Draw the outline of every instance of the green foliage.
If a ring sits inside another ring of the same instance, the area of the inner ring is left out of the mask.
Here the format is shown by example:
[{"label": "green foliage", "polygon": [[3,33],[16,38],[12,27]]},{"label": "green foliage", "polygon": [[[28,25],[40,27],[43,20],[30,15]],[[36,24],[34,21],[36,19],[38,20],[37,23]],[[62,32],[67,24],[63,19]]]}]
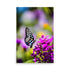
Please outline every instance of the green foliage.
[{"label": "green foliage", "polygon": [[28,60],[25,62],[23,63],[34,63],[33,59],[29,60]]}]

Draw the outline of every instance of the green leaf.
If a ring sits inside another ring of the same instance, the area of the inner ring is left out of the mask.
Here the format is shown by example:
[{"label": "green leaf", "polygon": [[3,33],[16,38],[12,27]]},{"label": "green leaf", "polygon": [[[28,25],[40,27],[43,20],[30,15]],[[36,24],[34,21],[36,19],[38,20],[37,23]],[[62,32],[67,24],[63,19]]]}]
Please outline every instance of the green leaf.
[{"label": "green leaf", "polygon": [[33,59],[29,60],[23,63],[34,63]]}]

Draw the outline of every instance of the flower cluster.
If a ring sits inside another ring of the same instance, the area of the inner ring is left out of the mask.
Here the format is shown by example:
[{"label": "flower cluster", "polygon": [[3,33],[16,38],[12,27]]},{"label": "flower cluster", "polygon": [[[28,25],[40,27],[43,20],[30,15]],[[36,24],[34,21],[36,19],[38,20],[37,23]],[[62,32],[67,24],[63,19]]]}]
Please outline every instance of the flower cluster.
[{"label": "flower cluster", "polygon": [[53,59],[54,61],[53,57],[54,59],[53,54],[54,54],[53,49],[53,37],[49,39],[47,35],[45,38],[43,34],[42,37],[38,40],[40,41],[37,41],[35,48],[34,47],[33,52],[31,56],[34,58],[34,62],[43,63],[47,63],[45,62],[49,63],[53,63]]}]

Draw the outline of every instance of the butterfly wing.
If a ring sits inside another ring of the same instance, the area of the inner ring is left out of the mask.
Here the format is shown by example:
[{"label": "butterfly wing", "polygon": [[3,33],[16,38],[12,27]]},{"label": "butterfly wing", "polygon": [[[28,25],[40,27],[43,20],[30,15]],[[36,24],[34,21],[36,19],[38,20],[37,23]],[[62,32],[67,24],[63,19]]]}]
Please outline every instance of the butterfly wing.
[{"label": "butterfly wing", "polygon": [[32,33],[28,27],[27,28],[26,26],[25,31],[26,36],[32,35]]},{"label": "butterfly wing", "polygon": [[30,46],[31,49],[32,47],[32,46],[35,41],[33,36],[32,33],[28,27],[26,27],[25,32],[26,35],[25,40],[26,45]]}]

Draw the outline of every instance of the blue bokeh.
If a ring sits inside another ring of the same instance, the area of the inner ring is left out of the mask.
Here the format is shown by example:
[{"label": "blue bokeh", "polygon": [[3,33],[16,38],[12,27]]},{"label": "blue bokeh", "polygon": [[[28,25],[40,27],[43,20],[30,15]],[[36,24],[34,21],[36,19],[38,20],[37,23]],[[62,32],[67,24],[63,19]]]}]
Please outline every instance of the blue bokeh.
[{"label": "blue bokeh", "polygon": [[17,13],[21,13],[25,11],[29,10],[29,7],[17,7]]}]

